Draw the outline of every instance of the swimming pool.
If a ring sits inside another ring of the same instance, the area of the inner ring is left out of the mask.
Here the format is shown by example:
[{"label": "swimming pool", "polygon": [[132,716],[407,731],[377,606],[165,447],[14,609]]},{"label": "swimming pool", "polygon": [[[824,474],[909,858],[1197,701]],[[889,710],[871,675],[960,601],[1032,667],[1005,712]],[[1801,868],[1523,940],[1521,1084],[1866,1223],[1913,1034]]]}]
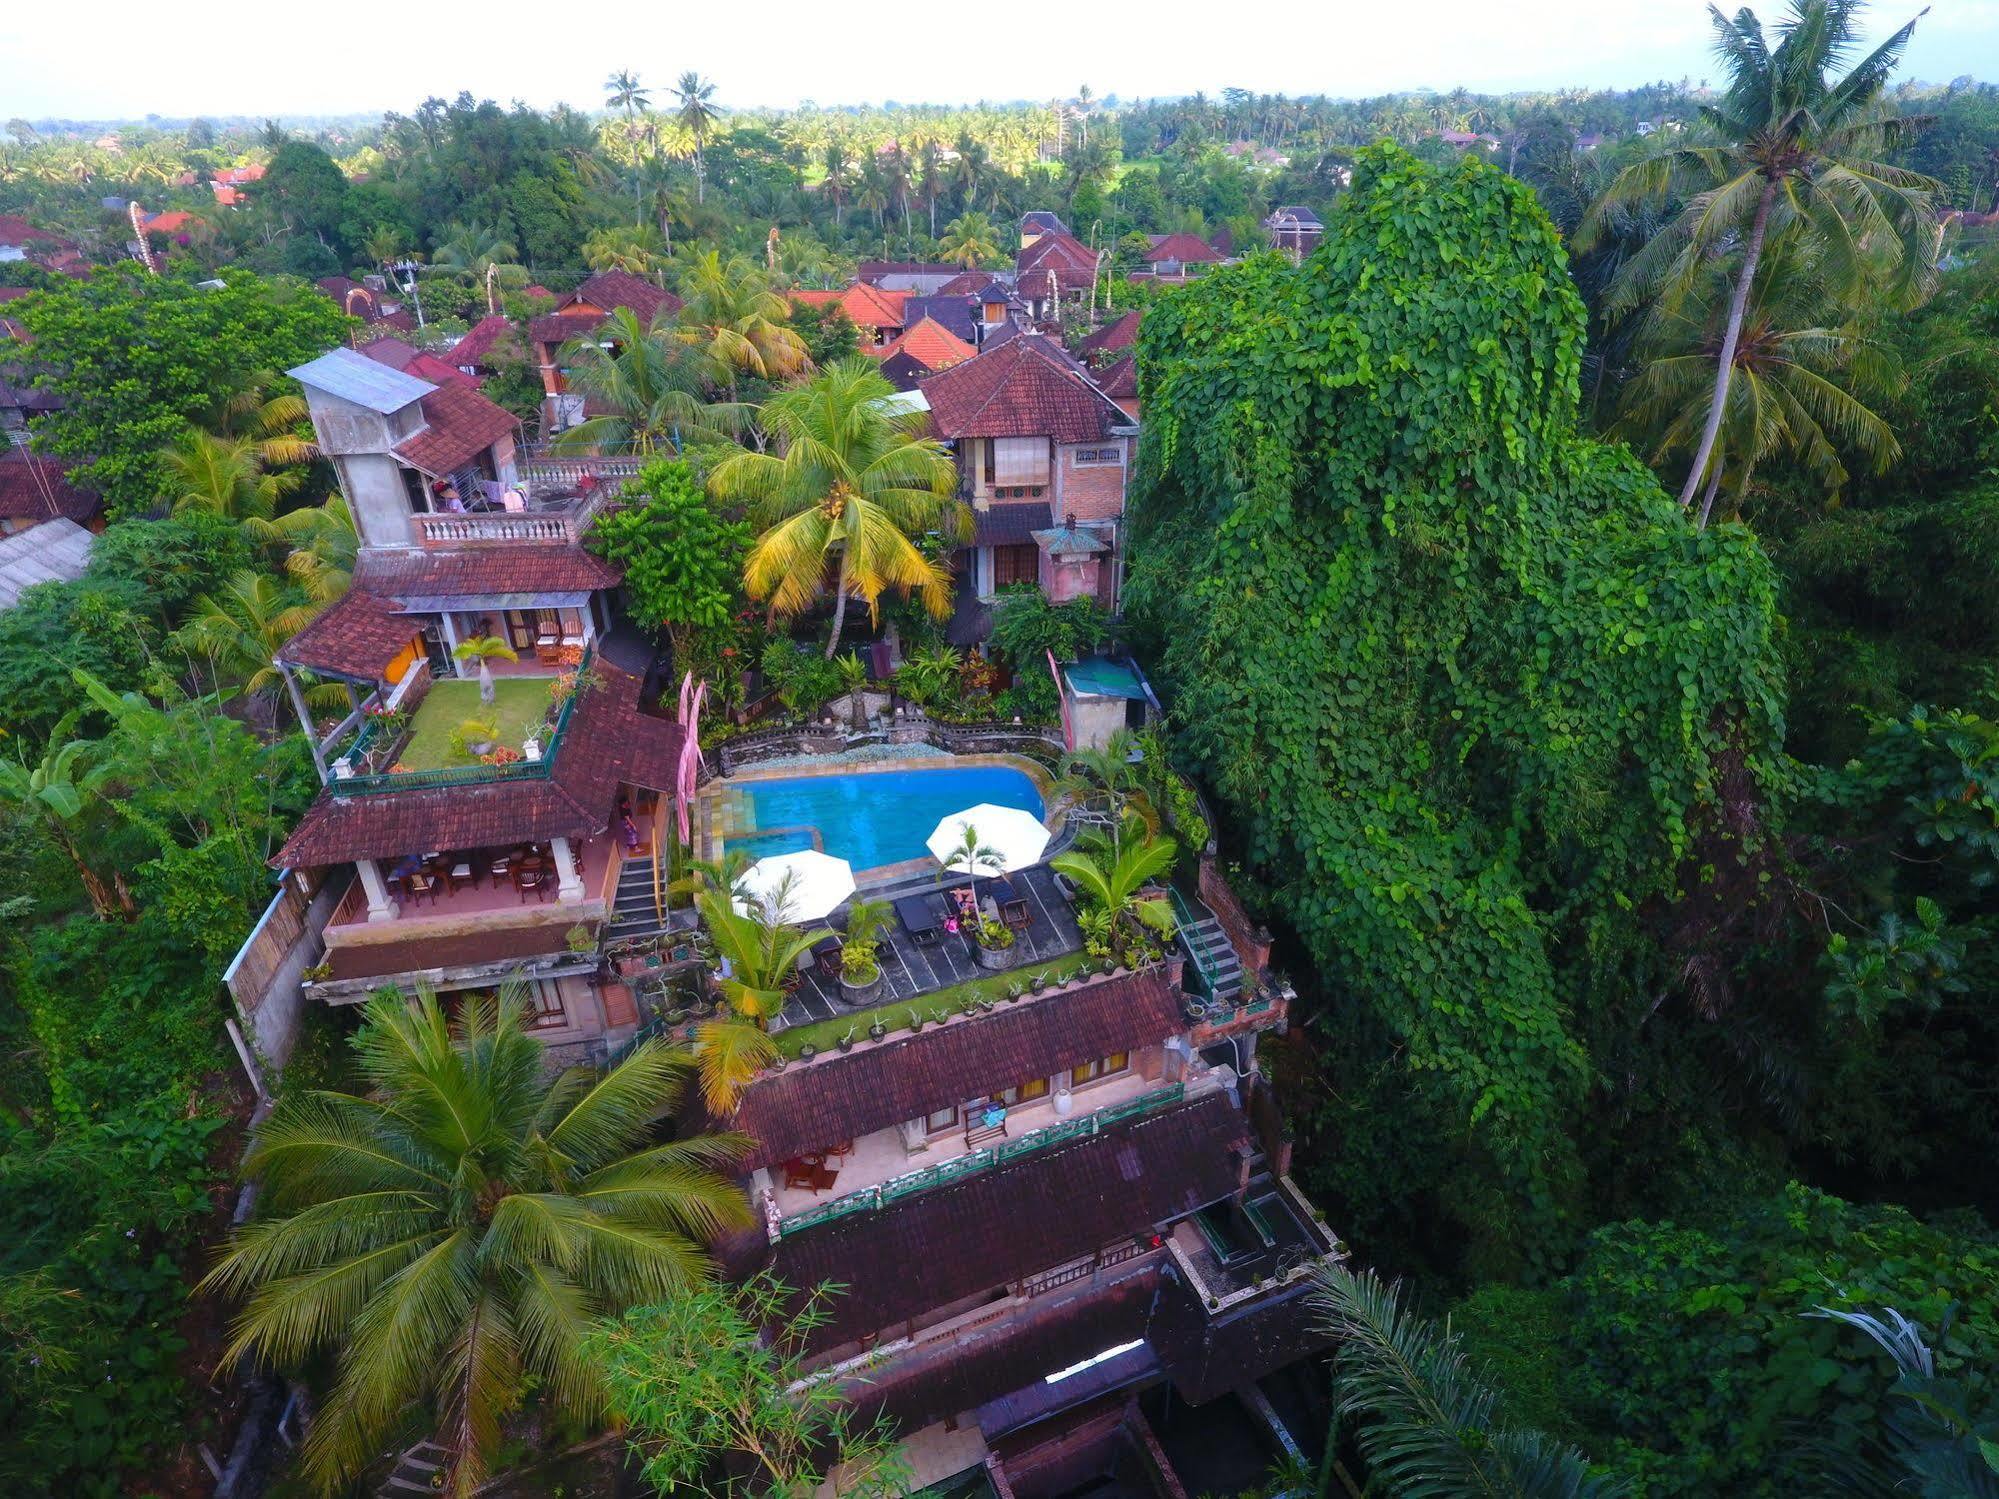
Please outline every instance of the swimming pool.
[{"label": "swimming pool", "polygon": [[1003,766],[948,766],[929,768],[780,778],[747,782],[728,791],[724,811],[725,846],[743,849],[756,858],[814,847],[849,861],[857,873],[902,861],[931,858],[925,842],[940,821],[952,813],[985,802],[1046,815],[1036,781],[1021,770]]}]

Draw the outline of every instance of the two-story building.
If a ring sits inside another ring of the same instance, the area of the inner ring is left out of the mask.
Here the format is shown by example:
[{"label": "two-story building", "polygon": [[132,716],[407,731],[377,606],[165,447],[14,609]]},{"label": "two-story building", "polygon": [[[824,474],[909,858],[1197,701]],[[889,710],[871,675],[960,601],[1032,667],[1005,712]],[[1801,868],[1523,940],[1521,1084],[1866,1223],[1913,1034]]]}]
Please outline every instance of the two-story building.
[{"label": "two-story building", "polygon": [[569,391],[561,352],[576,340],[594,338],[613,311],[628,310],[648,327],[659,314],[678,311],[682,301],[674,294],[631,272],[613,270],[594,273],[550,312],[529,321],[527,332],[532,354],[541,376],[544,392],[543,416],[545,432],[558,432],[577,425],[593,414],[585,410],[584,397]]},{"label": "two-story building", "polygon": [[1001,588],[1020,582],[1036,583],[1056,602],[1087,594],[1116,609],[1121,558],[1121,534],[1129,466],[1135,449],[1137,424],[1054,339],[1036,333],[1014,333],[973,358],[919,381],[937,436],[952,447],[959,467],[961,496],[973,506],[975,539],[960,560],[959,611],[952,624],[952,639],[964,643],[983,637],[985,606]]}]

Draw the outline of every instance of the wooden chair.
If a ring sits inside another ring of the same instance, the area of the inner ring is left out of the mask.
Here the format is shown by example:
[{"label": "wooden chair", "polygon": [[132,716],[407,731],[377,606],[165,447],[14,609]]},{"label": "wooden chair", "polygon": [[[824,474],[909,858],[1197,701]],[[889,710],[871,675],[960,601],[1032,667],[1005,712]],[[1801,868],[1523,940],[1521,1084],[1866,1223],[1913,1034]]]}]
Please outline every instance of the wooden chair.
[{"label": "wooden chair", "polygon": [[786,1189],[798,1189],[815,1190],[815,1167],[798,1158],[782,1162],[783,1184]]},{"label": "wooden chair", "polygon": [[535,893],[538,901],[546,899],[548,872],[537,863],[524,862],[515,866],[512,874],[513,884],[519,894],[520,903],[524,904],[529,892]]},{"label": "wooden chair", "polygon": [[1026,931],[1032,924],[1032,912],[1029,902],[1023,898],[1012,898],[1002,902],[1000,906],[1001,919],[1008,928],[1016,932]]},{"label": "wooden chair", "polygon": [[479,872],[475,862],[469,857],[448,861],[444,870],[444,879],[447,891],[455,896],[462,887],[469,885],[476,889],[479,881]]},{"label": "wooden chair", "polygon": [[439,897],[441,883],[437,876],[424,872],[415,872],[405,877],[404,882],[412,904],[419,904],[426,896],[434,906]]}]

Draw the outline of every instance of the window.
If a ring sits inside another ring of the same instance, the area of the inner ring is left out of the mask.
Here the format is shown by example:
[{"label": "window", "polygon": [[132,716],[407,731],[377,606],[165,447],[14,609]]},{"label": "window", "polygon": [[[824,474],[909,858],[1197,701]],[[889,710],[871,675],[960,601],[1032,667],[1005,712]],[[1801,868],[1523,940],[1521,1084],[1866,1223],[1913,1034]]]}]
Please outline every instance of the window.
[{"label": "window", "polygon": [[1075,466],[1080,467],[1103,466],[1120,466],[1122,462],[1122,448],[1114,447],[1080,448],[1075,450]]},{"label": "window", "polygon": [[1033,543],[997,546],[993,547],[993,588],[997,590],[1018,583],[1038,583],[1040,551]]},{"label": "window", "polygon": [[999,437],[992,440],[996,483],[1003,487],[1045,485],[1049,479],[1049,443],[1046,437]]},{"label": "window", "polygon": [[530,986],[529,995],[530,1011],[527,1022],[529,1030],[562,1025],[566,1023],[566,1014],[558,986],[554,981],[538,980]]},{"label": "window", "polygon": [[1103,1058],[1081,1064],[1071,1071],[1071,1086],[1079,1086],[1094,1082],[1127,1070],[1129,1063],[1128,1052],[1116,1052]]},{"label": "window", "polygon": [[1044,1077],[1031,1080],[1021,1085],[1000,1090],[991,1096],[993,1102],[1000,1103],[1010,1108],[1045,1097],[1050,1092],[1048,1079]]},{"label": "window", "polygon": [[926,1133],[932,1135],[948,1132],[955,1128],[958,1120],[958,1110],[953,1106],[927,1114],[925,1121]]}]

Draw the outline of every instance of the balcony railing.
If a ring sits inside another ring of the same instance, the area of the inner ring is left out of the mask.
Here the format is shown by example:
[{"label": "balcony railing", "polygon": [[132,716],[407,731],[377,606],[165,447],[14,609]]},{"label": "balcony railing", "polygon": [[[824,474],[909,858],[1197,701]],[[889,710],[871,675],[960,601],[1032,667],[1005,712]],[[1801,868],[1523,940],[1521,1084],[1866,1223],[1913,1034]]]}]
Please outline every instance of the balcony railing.
[{"label": "balcony railing", "polygon": [[1181,1102],[1185,1095],[1185,1084],[1175,1083],[1147,1092],[1118,1105],[1029,1132],[1017,1138],[896,1177],[783,1219],[776,1232],[782,1237],[859,1212],[879,1210],[912,1195],[954,1182],[1074,1139],[1093,1136],[1109,1125],[1148,1115]]},{"label": "balcony railing", "polygon": [[[580,542],[599,511],[621,486],[622,478],[608,478],[589,494],[578,496],[561,505],[525,512],[505,511],[426,513],[412,516],[412,528],[419,545],[442,546],[519,543],[566,545]],[[537,479],[531,476],[530,484],[565,482],[554,478]],[[609,460],[588,460],[595,464]]]}]

